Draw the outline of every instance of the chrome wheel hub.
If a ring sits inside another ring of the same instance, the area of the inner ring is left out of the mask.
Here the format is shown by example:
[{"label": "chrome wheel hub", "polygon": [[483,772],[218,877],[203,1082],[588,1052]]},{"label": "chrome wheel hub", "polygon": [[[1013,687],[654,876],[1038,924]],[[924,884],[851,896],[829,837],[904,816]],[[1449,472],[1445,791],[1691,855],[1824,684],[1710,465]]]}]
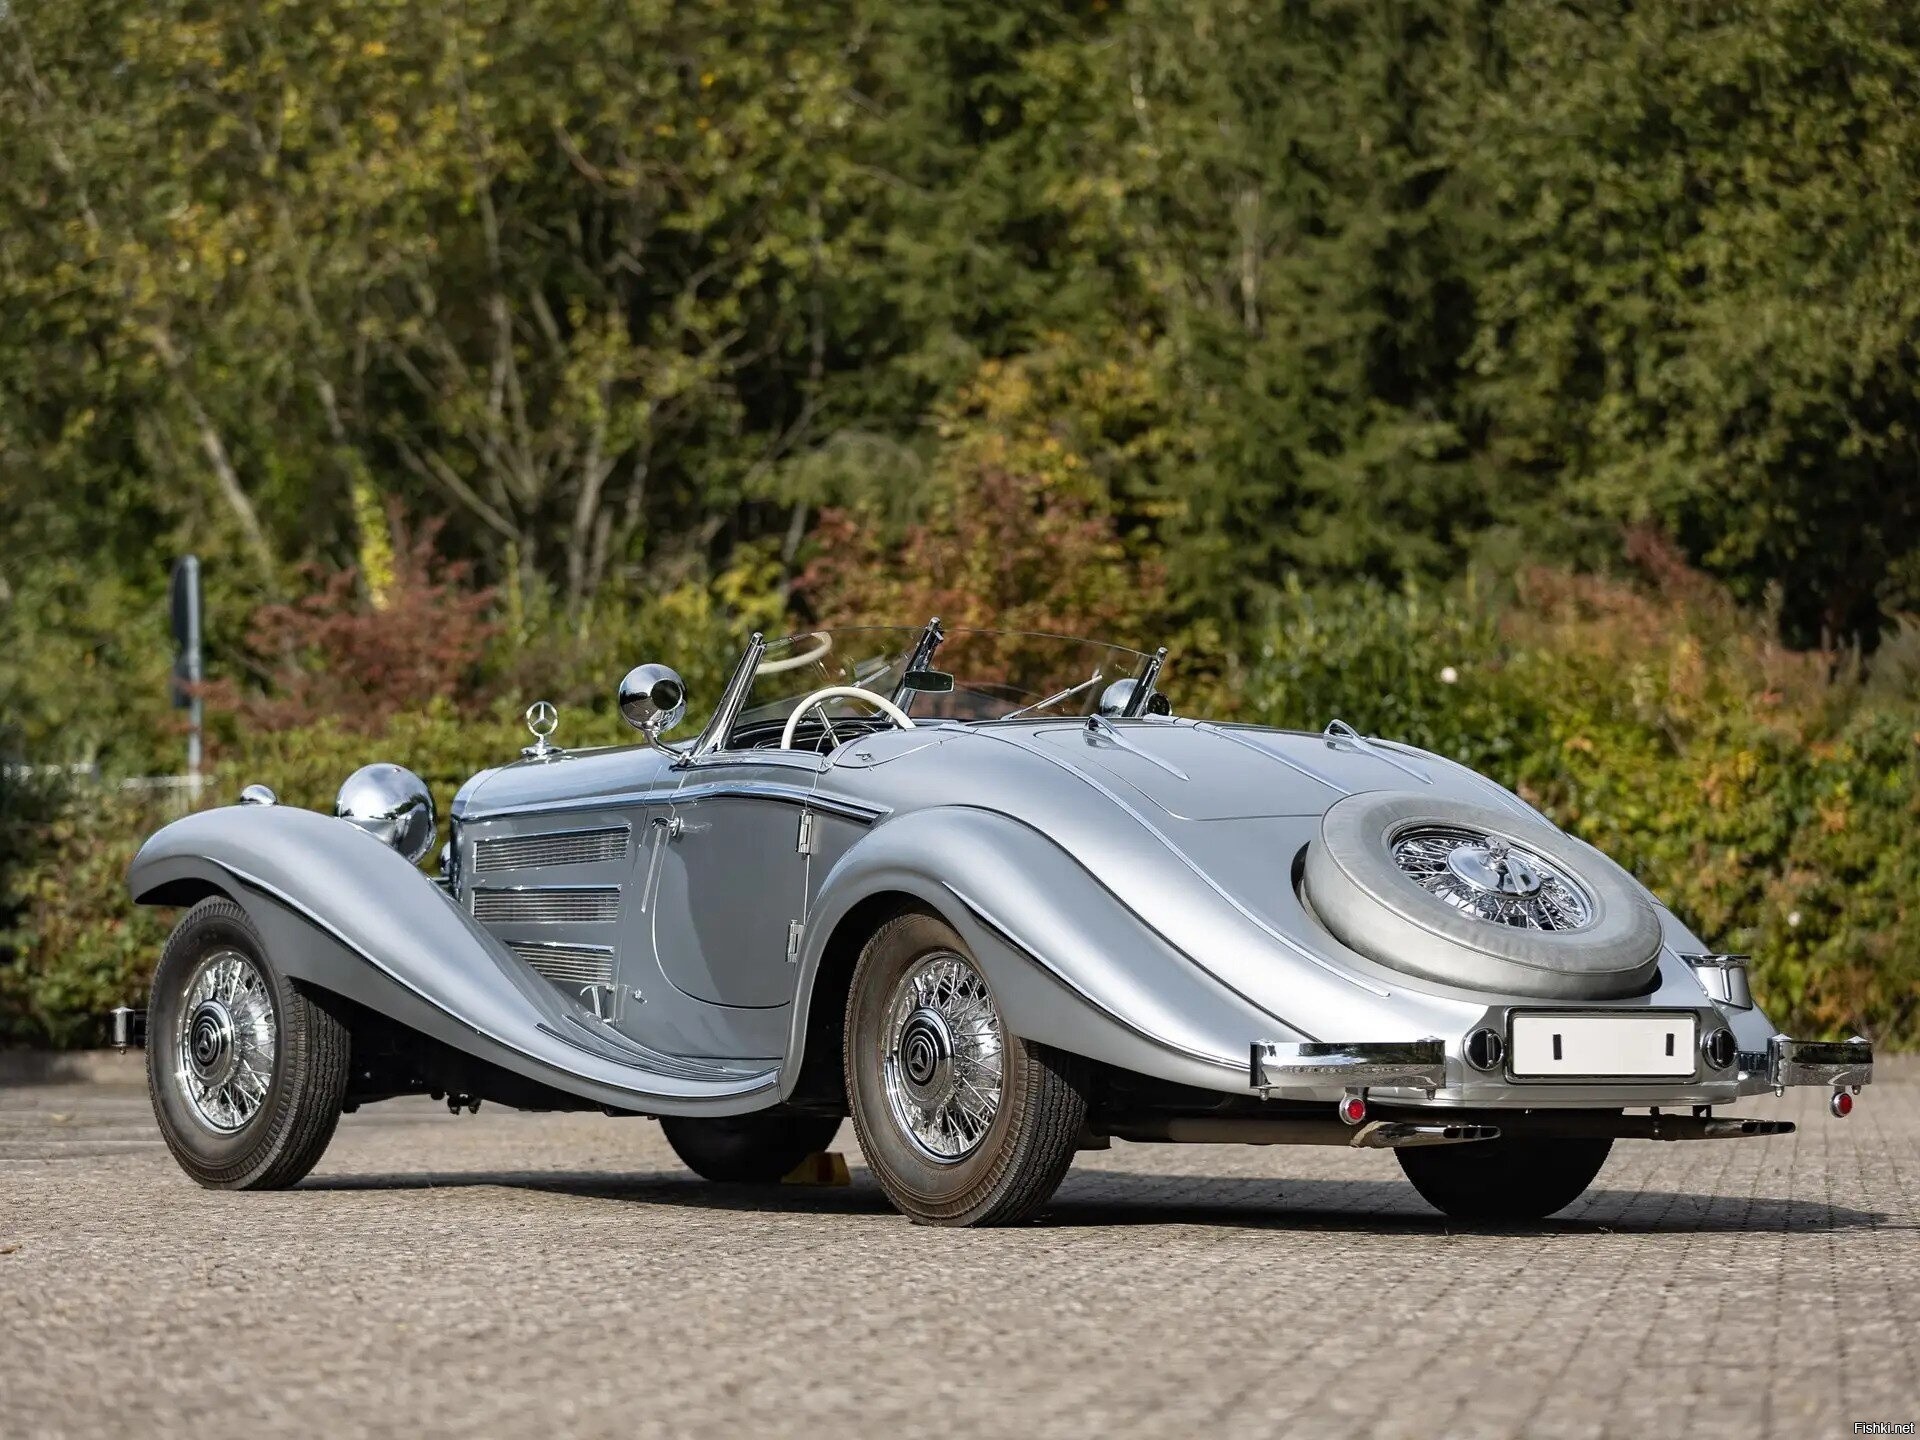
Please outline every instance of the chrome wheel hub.
[{"label": "chrome wheel hub", "polygon": [[269,1092],[277,1050],[277,1020],[265,979],[251,960],[235,951],[220,951],[203,961],[189,984],[184,1000],[178,1040],[177,1080],[197,1119],[218,1134],[235,1133],[255,1117]]},{"label": "chrome wheel hub", "polygon": [[1001,1106],[1004,1054],[1001,1021],[985,981],[966,959],[952,952],[936,952],[920,959],[897,986],[887,1012],[883,1074],[891,1116],[923,1156],[947,1165],[964,1159],[980,1146]]},{"label": "chrome wheel hub", "polygon": [[1497,835],[1456,826],[1417,826],[1401,832],[1392,842],[1392,857],[1397,867],[1423,889],[1449,905],[1491,923],[1542,931],[1568,931],[1583,928],[1594,919],[1594,900],[1572,875],[1544,856]]}]

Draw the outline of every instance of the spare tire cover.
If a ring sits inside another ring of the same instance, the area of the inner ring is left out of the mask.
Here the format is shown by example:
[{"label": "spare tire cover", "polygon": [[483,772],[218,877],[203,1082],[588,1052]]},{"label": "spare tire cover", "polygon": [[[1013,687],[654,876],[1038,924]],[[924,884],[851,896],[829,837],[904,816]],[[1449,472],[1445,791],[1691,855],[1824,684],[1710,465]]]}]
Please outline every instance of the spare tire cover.
[{"label": "spare tire cover", "polygon": [[1362,955],[1405,974],[1480,992],[1568,1000],[1615,998],[1643,990],[1656,974],[1663,932],[1650,900],[1623,870],[1549,825],[1478,804],[1392,790],[1351,795],[1330,806],[1306,855],[1302,885],[1313,912],[1335,937]]}]

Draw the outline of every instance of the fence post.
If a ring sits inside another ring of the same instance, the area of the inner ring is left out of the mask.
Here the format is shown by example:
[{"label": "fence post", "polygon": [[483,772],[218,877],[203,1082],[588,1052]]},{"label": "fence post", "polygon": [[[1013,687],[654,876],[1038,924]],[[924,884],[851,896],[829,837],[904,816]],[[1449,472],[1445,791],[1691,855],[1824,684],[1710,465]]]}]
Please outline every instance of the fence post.
[{"label": "fence post", "polygon": [[174,667],[173,698],[175,707],[188,709],[187,773],[190,808],[197,805],[200,796],[203,754],[203,704],[200,689],[204,674],[202,643],[202,597],[198,556],[186,555],[175,562],[170,585],[170,604],[173,635],[179,650]]}]

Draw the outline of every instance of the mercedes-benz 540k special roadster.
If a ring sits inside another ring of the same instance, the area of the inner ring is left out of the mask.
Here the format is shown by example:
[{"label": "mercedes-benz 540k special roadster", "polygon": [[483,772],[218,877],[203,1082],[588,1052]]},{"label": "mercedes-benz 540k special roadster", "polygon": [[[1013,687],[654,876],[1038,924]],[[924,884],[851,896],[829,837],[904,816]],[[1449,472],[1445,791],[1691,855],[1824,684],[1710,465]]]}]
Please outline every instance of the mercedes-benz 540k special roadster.
[{"label": "mercedes-benz 540k special roadster", "polygon": [[746,646],[696,738],[668,741],[688,702],[675,671],[642,664],[621,681],[617,701],[639,744],[573,752],[553,744],[553,706],[528,711],[537,743],[459,789],[436,881],[419,867],[438,837],[429,789],[398,764],[371,765],[346,780],[332,816],[280,805],[264,786],[167,826],[145,843],[129,873],[136,900],[185,912],[157,964],[148,1010],[116,1013],[122,1034],[145,1033],[153,1106],[172,1153],[202,1185],[240,1189],[290,1186],[318,1161],[344,1111],[398,1095],[657,1118],[683,1161],[716,1182],[775,1183],[825,1147],[849,1116],[870,1170],[897,1209],[921,1223],[1016,1222],[1045,1204],[1079,1150],[1124,1141],[1340,1145],[1393,1151],[1418,1193],[1452,1217],[1509,1222],[1547,1216],[1580,1196],[1621,1138],[1694,1142],[1779,1134],[1792,1126],[1722,1113],[1741,1097],[1812,1084],[1845,1116],[1871,1073],[1871,1046],[1778,1035],[1749,995],[1744,957],[1713,952],[1636,879],[1498,784],[1445,759],[1333,724],[1317,734],[1177,716],[1160,686],[1163,656],[1057,637],[941,628],[824,630]]}]

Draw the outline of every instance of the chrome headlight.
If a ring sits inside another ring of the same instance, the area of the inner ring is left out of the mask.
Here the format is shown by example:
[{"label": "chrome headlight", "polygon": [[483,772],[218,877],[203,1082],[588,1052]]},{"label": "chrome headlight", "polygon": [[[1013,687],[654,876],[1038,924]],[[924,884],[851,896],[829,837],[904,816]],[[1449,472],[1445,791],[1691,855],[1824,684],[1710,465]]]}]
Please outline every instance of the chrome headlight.
[{"label": "chrome headlight", "polygon": [[411,863],[417,863],[433,845],[437,831],[432,795],[422,778],[403,767],[389,763],[375,763],[354,772],[341,787],[336,800],[335,815],[392,847]]}]

